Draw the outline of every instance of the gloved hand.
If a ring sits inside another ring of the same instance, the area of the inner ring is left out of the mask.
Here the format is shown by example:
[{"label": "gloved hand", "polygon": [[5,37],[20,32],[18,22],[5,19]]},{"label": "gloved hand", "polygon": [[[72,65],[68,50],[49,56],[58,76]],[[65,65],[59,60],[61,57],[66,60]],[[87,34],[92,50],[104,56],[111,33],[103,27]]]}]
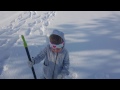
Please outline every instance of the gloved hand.
[{"label": "gloved hand", "polygon": [[33,67],[34,63],[33,59],[32,61],[28,61],[28,65],[31,69]]},{"label": "gloved hand", "polygon": [[65,75],[66,74],[59,74],[57,77],[57,79],[64,79]]}]

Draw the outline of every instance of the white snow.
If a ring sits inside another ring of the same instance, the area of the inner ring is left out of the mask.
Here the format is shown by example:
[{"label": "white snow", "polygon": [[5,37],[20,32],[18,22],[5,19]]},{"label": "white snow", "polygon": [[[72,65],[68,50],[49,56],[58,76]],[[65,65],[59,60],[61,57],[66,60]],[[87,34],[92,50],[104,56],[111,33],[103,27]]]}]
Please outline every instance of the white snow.
[{"label": "white snow", "polygon": [[[27,63],[28,59],[27,55],[22,42],[21,35],[24,35],[28,45],[29,50],[31,57],[33,57],[37,55],[40,51],[46,44],[47,42],[47,38],[45,37],[49,36],[53,29],[56,28],[64,32],[65,34],[66,44],[66,48],[68,49],[70,56],[70,77],[73,79],[119,79],[120,77],[120,22],[120,11],[0,11],[0,79],[34,79],[31,69],[29,68]],[[34,67],[37,77],[37,79],[40,79],[42,75],[42,66],[43,62],[40,63],[35,65]]]}]

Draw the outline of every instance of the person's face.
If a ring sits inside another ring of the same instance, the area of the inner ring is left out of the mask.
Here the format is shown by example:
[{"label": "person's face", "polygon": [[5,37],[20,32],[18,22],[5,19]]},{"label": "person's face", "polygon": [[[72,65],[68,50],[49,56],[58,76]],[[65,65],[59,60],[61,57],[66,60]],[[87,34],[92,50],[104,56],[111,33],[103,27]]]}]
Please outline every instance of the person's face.
[{"label": "person's face", "polygon": [[56,49],[52,48],[51,48],[53,52],[58,53],[63,49],[61,48],[54,48]]}]

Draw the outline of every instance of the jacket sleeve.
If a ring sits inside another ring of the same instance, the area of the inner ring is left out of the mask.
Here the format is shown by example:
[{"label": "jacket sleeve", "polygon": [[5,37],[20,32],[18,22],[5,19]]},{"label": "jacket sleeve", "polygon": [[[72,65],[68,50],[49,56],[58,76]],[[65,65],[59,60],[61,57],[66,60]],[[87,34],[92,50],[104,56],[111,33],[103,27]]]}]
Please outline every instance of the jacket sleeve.
[{"label": "jacket sleeve", "polygon": [[63,61],[63,67],[61,73],[61,74],[68,75],[69,75],[69,67],[70,63],[69,58],[69,54],[67,50],[65,57]]},{"label": "jacket sleeve", "polygon": [[34,64],[36,64],[42,61],[45,57],[47,53],[47,47],[45,47],[37,56],[33,58]]}]

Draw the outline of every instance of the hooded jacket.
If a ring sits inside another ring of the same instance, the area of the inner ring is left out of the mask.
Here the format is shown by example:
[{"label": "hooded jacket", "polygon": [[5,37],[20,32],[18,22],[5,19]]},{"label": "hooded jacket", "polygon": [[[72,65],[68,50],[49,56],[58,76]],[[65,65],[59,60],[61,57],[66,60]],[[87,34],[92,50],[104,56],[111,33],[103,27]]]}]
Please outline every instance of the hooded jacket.
[{"label": "hooded jacket", "polygon": [[58,75],[69,75],[69,63],[70,65],[69,60],[69,54],[66,48],[65,47],[65,42],[64,33],[58,30],[53,30],[52,34],[54,34],[60,36],[64,41],[64,46],[62,50],[58,53],[53,52],[51,49],[49,43],[34,59],[33,57],[34,63],[35,64],[36,64],[42,61],[43,60],[44,60],[43,67],[44,77],[47,79],[57,79]]}]

